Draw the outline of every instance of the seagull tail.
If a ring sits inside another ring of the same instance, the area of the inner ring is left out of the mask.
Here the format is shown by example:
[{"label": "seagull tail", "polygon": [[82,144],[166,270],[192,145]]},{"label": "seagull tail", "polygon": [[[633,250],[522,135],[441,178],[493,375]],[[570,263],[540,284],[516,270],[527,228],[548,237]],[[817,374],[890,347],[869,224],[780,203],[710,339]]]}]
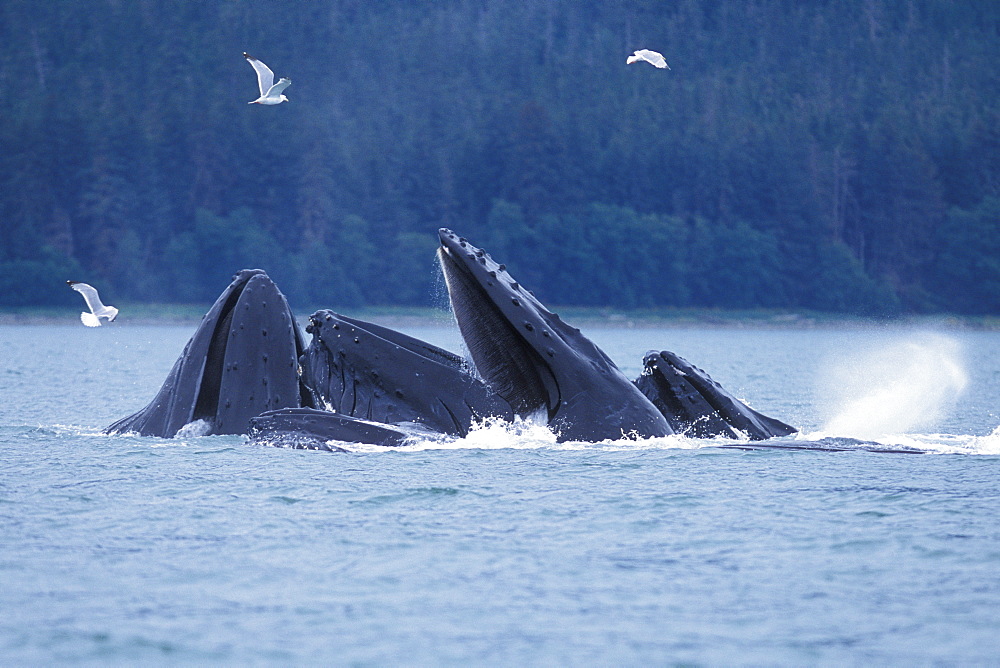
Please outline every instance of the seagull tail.
[{"label": "seagull tail", "polygon": [[82,312],[80,315],[81,320],[84,325],[88,327],[97,327],[101,326],[100,320],[97,316],[92,313],[88,312]]}]

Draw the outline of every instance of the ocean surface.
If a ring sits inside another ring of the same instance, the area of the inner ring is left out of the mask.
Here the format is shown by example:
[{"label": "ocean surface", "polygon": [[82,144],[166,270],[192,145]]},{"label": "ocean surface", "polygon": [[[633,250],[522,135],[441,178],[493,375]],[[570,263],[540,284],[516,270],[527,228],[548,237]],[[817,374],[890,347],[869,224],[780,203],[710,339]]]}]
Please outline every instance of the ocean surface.
[{"label": "ocean surface", "polygon": [[[834,444],[848,451],[742,450],[681,436],[591,444],[558,442],[541,426],[486,425],[460,441],[418,443],[399,449],[352,445],[349,455],[250,445],[244,437],[149,438],[101,435],[102,428],[151,400],[195,326],[139,326],[124,321],[92,331],[77,324],[0,326],[0,664],[438,665],[1000,665],[1000,332],[892,327],[811,329],[582,327],[633,378],[647,349],[667,349],[683,356],[754,407],[803,430],[785,444]],[[461,338],[452,326],[410,326],[402,331],[461,353]],[[930,454],[889,454],[866,451],[873,443]]]}]

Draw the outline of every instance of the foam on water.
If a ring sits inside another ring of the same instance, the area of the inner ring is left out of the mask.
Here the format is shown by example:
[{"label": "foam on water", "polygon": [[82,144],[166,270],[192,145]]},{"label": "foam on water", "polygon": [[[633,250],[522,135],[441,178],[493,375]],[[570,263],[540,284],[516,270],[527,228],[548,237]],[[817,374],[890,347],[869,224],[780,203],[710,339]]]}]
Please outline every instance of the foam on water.
[{"label": "foam on water", "polygon": [[183,426],[178,430],[176,435],[181,438],[196,437],[208,435],[212,427],[211,423],[203,419],[198,419]]},{"label": "foam on water", "polygon": [[476,426],[466,437],[416,437],[404,446],[384,446],[356,443],[332,442],[352,453],[413,453],[434,450],[520,450],[543,449],[569,451],[581,451],[698,450],[744,443],[750,446],[768,443],[776,448],[785,445],[793,449],[812,445],[859,451],[873,448],[895,448],[937,454],[1000,455],[1000,426],[987,436],[922,433],[883,434],[876,438],[847,437],[843,435],[824,431],[801,432],[787,438],[778,438],[765,442],[755,442],[748,439],[710,438],[693,438],[678,434],[664,437],[642,438],[627,435],[620,439],[597,442],[568,441],[559,443],[557,435],[544,425],[520,420],[510,423],[494,418]]},{"label": "foam on water", "polygon": [[[875,438],[859,440],[858,444],[871,443],[883,447],[909,449],[935,454],[1000,455],[1000,426],[990,434],[985,436],[932,433],[882,434]],[[816,431],[796,434],[794,440],[799,444],[819,443],[831,439],[843,438],[843,435],[822,431]],[[846,437],[851,441],[857,437]]]},{"label": "foam on water", "polygon": [[[718,665],[997,664],[995,633],[1000,624],[995,480],[1000,472],[1000,336],[995,332],[956,331],[966,354],[970,388],[959,405],[937,425],[894,431],[875,440],[942,453],[993,455],[981,457],[720,449],[740,441],[682,437],[564,444],[539,424],[484,424],[463,439],[424,437],[406,449],[353,447],[359,454],[279,450],[230,435],[161,439],[100,431],[153,396],[191,333],[189,328],[116,327],[80,342],[80,327],[0,327],[1,366],[22,374],[0,372],[0,609],[18,611],[0,626],[0,653],[9,665],[211,663],[241,665],[384,664],[543,665]],[[646,330],[609,329],[594,336],[617,360],[639,360],[652,340],[681,350],[758,409],[808,432],[768,443],[805,447],[844,404],[818,404],[813,383],[822,352],[837,349],[854,359],[858,342],[887,335],[815,328],[798,331]],[[872,440],[827,438],[817,446],[864,449]],[[119,363],[107,355],[108,334],[130,344]],[[420,337],[438,345],[459,339]]]},{"label": "foam on water", "polygon": [[[622,451],[661,450],[698,450],[744,443],[748,445],[761,444],[748,439],[712,438],[694,438],[678,434],[664,437],[647,438],[625,435],[620,439],[596,442],[558,441],[558,435],[541,423],[519,419],[512,422],[490,418],[475,426],[465,438],[431,434],[415,436],[404,446],[384,446],[334,441],[329,442],[354,454],[415,453],[436,450],[501,450]],[[790,447],[830,445],[831,440],[837,441],[836,447],[850,449],[853,442],[859,451],[874,446],[908,449],[938,454],[1000,455],[1000,425],[989,434],[981,436],[961,434],[921,433],[882,434],[876,439],[859,439],[821,430],[801,432],[787,438],[770,439],[769,443],[777,448],[784,443]],[[206,436],[194,431],[168,439],[143,437],[132,434],[107,435],[103,431],[78,426],[53,425],[45,427],[22,428],[24,438],[32,438],[41,433],[57,436],[105,438],[112,442],[123,442],[130,446],[154,449],[167,448],[204,447],[208,441],[235,437]],[[278,442],[261,441],[264,446],[287,447]]]},{"label": "foam on water", "polygon": [[878,440],[888,434],[903,434],[934,426],[954,404],[966,389],[968,380],[959,343],[953,338],[936,333],[919,333],[879,347],[860,351],[856,356],[829,361],[821,374],[820,405],[828,407],[831,415],[821,429],[824,434]]},{"label": "foam on water", "polygon": [[394,452],[420,452],[428,450],[448,450],[479,449],[484,450],[517,449],[589,450],[598,449],[627,450],[646,449],[693,449],[705,446],[708,442],[679,435],[655,438],[640,438],[625,434],[621,439],[600,441],[596,443],[572,441],[559,442],[557,435],[546,425],[534,420],[517,418],[512,423],[496,418],[488,418],[473,427],[467,436],[461,438],[447,437],[433,438],[417,437],[403,446],[383,446],[337,442],[337,445],[355,453]]}]

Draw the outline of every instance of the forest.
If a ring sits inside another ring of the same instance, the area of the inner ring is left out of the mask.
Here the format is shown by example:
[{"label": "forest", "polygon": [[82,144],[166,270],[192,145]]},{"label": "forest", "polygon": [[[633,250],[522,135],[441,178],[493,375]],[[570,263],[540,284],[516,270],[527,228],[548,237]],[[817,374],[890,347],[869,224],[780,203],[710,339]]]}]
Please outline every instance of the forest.
[{"label": "forest", "polygon": [[[92,282],[111,303],[208,303],[243,266],[265,268],[295,307],[432,306],[440,297],[436,230],[447,226],[488,251],[547,305],[628,308],[678,307],[804,309],[870,315],[939,312],[1000,315],[1000,4],[992,0],[673,0],[437,0],[327,0],[312,2],[257,0],[3,0],[0,14],[0,307],[77,304],[64,280]],[[292,80],[286,104],[248,105],[259,93],[245,50]],[[641,47],[663,52],[670,70],[624,60]]]}]

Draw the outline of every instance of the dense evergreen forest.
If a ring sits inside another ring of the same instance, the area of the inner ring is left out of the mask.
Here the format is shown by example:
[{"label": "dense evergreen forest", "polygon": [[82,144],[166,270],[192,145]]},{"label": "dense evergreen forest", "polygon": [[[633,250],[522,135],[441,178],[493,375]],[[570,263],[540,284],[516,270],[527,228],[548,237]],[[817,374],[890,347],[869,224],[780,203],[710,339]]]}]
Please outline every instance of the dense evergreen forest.
[{"label": "dense evergreen forest", "polygon": [[[296,306],[430,305],[437,290],[436,229],[447,225],[489,251],[546,303],[553,305],[779,307],[882,314],[913,310],[1000,314],[1000,4],[994,0],[744,0],[553,0],[325,1],[3,0],[0,8],[0,306],[77,303],[63,281],[72,278],[97,284],[110,302],[210,302],[240,267],[264,267]],[[246,50],[294,82],[281,106],[248,105],[258,94]],[[640,47],[663,52],[672,70],[624,63]]]}]

